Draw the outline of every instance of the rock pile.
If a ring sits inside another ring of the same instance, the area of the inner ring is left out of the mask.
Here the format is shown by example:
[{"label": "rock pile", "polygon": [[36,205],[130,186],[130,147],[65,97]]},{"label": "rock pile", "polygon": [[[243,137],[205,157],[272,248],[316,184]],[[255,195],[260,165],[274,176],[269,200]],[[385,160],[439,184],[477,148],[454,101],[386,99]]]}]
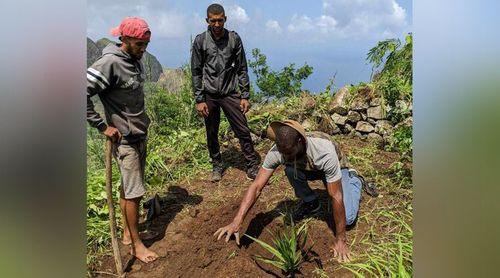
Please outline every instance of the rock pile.
[{"label": "rock pile", "polygon": [[[302,124],[306,130],[318,129],[333,135],[336,134],[346,134],[355,135],[359,137],[380,140],[387,139],[392,133],[394,129],[401,125],[412,125],[412,117],[410,116],[395,126],[388,120],[387,116],[391,108],[387,106],[381,98],[376,96],[368,90],[367,93],[358,92],[352,96],[348,87],[343,87],[335,94],[329,104],[328,110],[329,116],[327,127],[323,124],[318,124],[321,120],[325,123],[325,119],[317,120],[312,120],[308,118],[302,121]],[[405,108],[411,112],[412,105],[398,99],[397,103],[398,109]]]}]

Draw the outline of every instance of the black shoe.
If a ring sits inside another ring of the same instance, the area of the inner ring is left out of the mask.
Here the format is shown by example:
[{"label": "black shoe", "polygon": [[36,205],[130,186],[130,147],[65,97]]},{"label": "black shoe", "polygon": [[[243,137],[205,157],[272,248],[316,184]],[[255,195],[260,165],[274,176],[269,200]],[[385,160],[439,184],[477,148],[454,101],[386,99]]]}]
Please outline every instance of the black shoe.
[{"label": "black shoe", "polygon": [[247,179],[251,180],[255,180],[256,177],[260,168],[260,166],[259,165],[255,165],[247,169],[246,174],[247,172]]},{"label": "black shoe", "polygon": [[350,176],[353,177],[353,176],[359,178],[361,181],[363,190],[370,196],[373,197],[378,197],[379,194],[377,188],[376,184],[372,182],[367,183],[364,178],[360,175],[358,173],[356,170],[351,168],[349,171]]},{"label": "black shoe", "polygon": [[221,180],[223,175],[223,168],[220,166],[214,166],[211,175],[210,180],[213,182],[217,182]]},{"label": "black shoe", "polygon": [[320,211],[321,207],[320,202],[319,204],[318,198],[314,200],[309,202],[305,202],[301,201],[294,211],[293,213],[293,217],[294,221],[302,220],[303,219],[309,216],[312,216]]},{"label": "black shoe", "polygon": [[146,221],[150,221],[154,218],[160,215],[161,211],[160,198],[158,194],[155,194],[155,196],[147,201],[143,203],[143,208],[146,209],[147,209],[147,214]]},{"label": "black shoe", "polygon": [[378,197],[379,194],[375,183],[369,182],[371,183],[368,183],[363,187],[365,191],[369,196],[374,197]]}]

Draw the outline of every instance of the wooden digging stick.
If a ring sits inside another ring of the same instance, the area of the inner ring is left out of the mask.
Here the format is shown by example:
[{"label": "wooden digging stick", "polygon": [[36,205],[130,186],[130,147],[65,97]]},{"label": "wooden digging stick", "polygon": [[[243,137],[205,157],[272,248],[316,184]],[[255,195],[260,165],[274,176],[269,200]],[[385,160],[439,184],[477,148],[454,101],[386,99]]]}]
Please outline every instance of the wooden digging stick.
[{"label": "wooden digging stick", "polygon": [[117,232],[114,205],[113,201],[112,186],[112,142],[110,138],[107,138],[106,143],[105,157],[106,177],[106,188],[107,200],[109,211],[109,219],[113,251],[114,255],[114,259],[118,276],[123,278],[123,266],[120,253],[117,237]]}]

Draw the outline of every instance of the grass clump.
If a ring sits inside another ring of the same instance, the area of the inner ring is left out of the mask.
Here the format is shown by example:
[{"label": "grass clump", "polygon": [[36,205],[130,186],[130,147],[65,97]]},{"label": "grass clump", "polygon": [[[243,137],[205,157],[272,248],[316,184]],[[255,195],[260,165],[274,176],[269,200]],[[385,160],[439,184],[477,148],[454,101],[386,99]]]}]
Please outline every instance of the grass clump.
[{"label": "grass clump", "polygon": [[306,248],[308,229],[308,220],[298,227],[292,222],[284,221],[285,223],[283,229],[275,231],[274,233],[270,232],[272,236],[272,243],[270,244],[253,237],[246,234],[244,235],[256,242],[273,256],[268,258],[258,255],[254,256],[256,260],[272,265],[282,270],[289,277],[295,277],[295,275],[299,270],[301,265],[306,259],[311,250],[312,246]]},{"label": "grass clump", "polygon": [[353,273],[356,277],[364,277],[368,276],[375,277],[412,277],[413,273],[412,258],[413,246],[412,242],[413,234],[412,227],[407,223],[411,221],[412,215],[410,209],[405,209],[399,212],[394,212],[383,210],[379,211],[374,217],[381,221],[381,225],[385,232],[376,231],[374,226],[369,233],[358,243],[366,246],[365,253],[360,256],[357,260],[359,262],[345,263],[341,266],[347,269]]}]

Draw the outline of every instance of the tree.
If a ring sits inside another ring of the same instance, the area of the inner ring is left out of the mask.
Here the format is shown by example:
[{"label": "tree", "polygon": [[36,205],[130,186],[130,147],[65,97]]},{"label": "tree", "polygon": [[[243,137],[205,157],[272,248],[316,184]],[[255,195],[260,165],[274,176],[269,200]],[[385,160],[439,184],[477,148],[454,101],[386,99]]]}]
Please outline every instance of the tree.
[{"label": "tree", "polygon": [[400,39],[390,39],[378,42],[377,45],[369,50],[366,60],[372,64],[372,71],[381,70],[375,76],[374,80],[375,85],[381,92],[387,104],[391,106],[395,105],[396,100],[400,99],[404,99],[408,101],[412,101],[412,35],[410,32],[405,39],[405,44],[402,46]]},{"label": "tree", "polygon": [[288,96],[298,95],[302,90],[302,81],[308,78],[313,73],[313,68],[306,63],[296,70],[294,62],[285,67],[280,71],[273,71],[267,64],[267,57],[259,51],[261,50],[257,48],[252,50],[253,61],[252,59],[249,64],[257,78],[256,84],[260,90],[262,95],[267,98],[275,98],[279,99]]}]

